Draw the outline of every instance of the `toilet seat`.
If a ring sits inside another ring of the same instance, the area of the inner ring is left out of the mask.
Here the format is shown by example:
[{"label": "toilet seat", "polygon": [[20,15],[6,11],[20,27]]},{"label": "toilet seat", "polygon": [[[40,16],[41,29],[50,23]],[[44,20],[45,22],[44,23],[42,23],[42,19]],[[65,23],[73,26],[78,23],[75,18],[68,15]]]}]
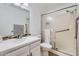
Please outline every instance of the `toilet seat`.
[{"label": "toilet seat", "polygon": [[45,43],[41,43],[41,47],[50,48],[51,50],[52,46],[52,45],[49,44],[44,42]]}]

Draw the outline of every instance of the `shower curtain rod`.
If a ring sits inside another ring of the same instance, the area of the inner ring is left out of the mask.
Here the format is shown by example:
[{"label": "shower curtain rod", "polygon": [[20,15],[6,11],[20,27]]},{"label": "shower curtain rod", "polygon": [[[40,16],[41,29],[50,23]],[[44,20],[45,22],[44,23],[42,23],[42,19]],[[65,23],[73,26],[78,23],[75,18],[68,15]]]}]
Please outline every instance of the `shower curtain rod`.
[{"label": "shower curtain rod", "polygon": [[69,8],[77,6],[78,5],[71,5],[73,6],[66,7],[55,11],[43,14],[41,15],[46,15],[52,13],[63,10]]}]

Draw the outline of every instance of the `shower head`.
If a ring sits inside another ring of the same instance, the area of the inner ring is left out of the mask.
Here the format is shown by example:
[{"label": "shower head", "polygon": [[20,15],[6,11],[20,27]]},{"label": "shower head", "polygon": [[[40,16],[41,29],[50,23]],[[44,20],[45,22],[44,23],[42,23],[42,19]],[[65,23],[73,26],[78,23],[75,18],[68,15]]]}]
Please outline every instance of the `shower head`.
[{"label": "shower head", "polygon": [[75,11],[71,11],[67,10],[65,11],[68,12],[73,13]]},{"label": "shower head", "polygon": [[66,10],[66,12],[73,13],[78,10],[76,9],[72,10],[73,11]]},{"label": "shower head", "polygon": [[79,20],[79,17],[77,17],[76,20]]},{"label": "shower head", "polygon": [[66,12],[71,12],[68,10],[66,10]]}]

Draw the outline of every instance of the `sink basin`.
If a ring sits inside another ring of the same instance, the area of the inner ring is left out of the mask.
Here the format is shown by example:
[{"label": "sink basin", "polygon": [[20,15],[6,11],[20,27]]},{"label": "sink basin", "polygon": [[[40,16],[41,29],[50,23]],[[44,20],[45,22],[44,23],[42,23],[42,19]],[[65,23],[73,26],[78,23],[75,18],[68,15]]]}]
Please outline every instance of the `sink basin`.
[{"label": "sink basin", "polygon": [[29,37],[24,37],[20,39],[15,38],[17,39],[13,39],[2,41],[0,43],[0,48],[3,47],[5,48],[10,47],[21,45],[27,43],[33,42],[34,41],[39,39],[37,37],[27,36]]},{"label": "sink basin", "polygon": [[25,41],[25,39],[9,39],[11,40],[1,41],[0,43],[0,47],[2,45],[11,46],[21,43]]}]

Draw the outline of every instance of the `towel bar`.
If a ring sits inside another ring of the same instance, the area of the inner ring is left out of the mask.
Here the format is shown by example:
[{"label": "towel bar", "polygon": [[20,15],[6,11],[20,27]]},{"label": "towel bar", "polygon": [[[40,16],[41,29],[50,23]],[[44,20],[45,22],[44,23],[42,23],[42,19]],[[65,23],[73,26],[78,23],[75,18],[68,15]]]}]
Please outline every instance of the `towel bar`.
[{"label": "towel bar", "polygon": [[56,31],[56,33],[67,31],[69,31],[69,29],[63,29],[65,30]]}]

